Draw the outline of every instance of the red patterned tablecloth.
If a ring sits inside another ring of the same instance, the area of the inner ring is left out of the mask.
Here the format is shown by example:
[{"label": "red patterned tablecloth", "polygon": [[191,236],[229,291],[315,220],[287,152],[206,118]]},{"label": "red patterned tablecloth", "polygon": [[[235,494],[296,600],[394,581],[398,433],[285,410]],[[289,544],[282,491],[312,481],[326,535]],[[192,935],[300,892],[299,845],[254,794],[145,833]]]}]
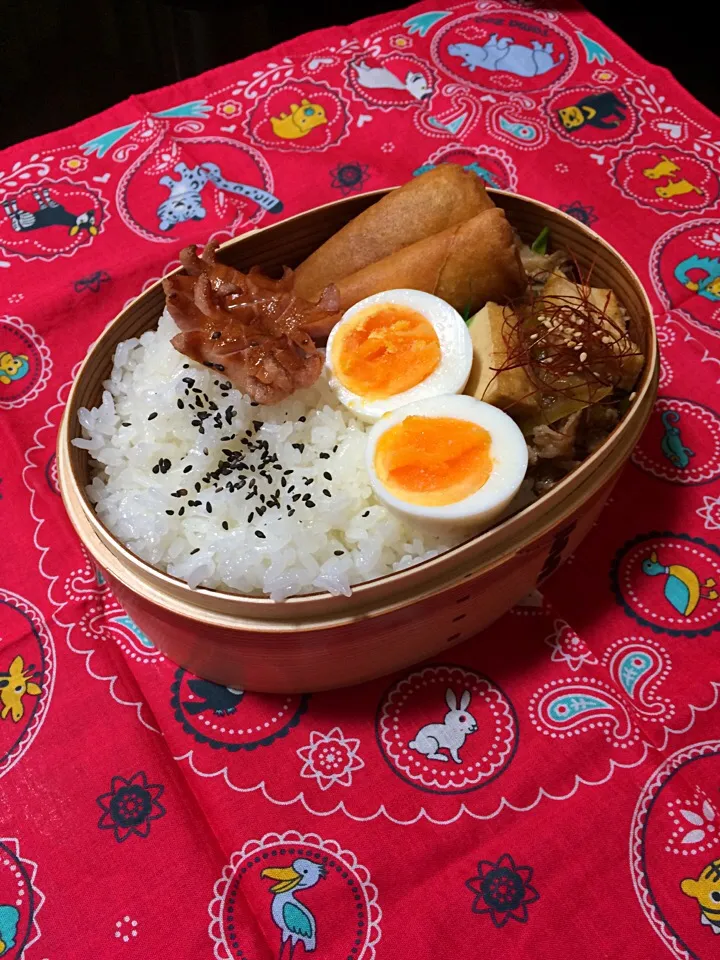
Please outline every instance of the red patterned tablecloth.
[{"label": "red patterned tablecloth", "polygon": [[[15,147],[0,154],[0,527],[2,531],[0,617],[0,957],[54,960],[93,958],[259,960],[325,958],[436,958],[719,957],[720,951],[720,721],[718,715],[720,584],[720,124],[662,69],[647,64],[584,10],[490,1],[447,6],[430,2],[350,27],[324,30],[175,86],[131,99],[76,126]],[[70,381],[89,344],[130,297],[174,265],[183,244],[231,235],[354,192],[396,184],[441,160],[470,165],[491,184],[546,200],[596,228],[628,257],[653,296],[662,348],[661,399],[598,527],[560,573],[478,638],[413,669],[348,692],[308,696],[261,696],[204,682],[169,663],[123,612],[81,548],[64,514],[56,482],[54,440]],[[444,720],[449,699],[473,714],[478,726],[453,758],[428,759],[408,746],[423,725]]]}]

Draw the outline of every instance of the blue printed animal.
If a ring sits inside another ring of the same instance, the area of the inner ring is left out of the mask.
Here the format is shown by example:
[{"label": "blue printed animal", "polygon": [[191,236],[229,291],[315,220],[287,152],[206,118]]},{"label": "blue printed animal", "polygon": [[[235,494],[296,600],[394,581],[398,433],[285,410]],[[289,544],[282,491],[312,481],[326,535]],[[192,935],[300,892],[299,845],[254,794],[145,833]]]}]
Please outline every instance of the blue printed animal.
[{"label": "blue printed animal", "polygon": [[689,464],[689,460],[696,454],[683,444],[679,427],[675,425],[680,422],[680,414],[674,410],[667,410],[662,413],[661,418],[665,433],[661,441],[661,448],[664,455],[677,469],[685,469]]},{"label": "blue printed animal", "polygon": [[310,953],[315,951],[317,944],[316,923],[314,915],[308,907],[295,897],[295,892],[310,889],[327,876],[327,871],[324,866],[308,859],[298,858],[293,861],[291,867],[274,867],[262,869],[260,876],[277,881],[270,888],[273,898],[271,909],[272,920],[281,932],[281,944],[277,960],[282,960],[286,944],[289,943],[288,960],[292,959],[299,942],[304,946],[304,953]]},{"label": "blue printed animal", "polygon": [[552,56],[554,47],[552,41],[544,44],[533,40],[530,47],[517,43],[510,37],[498,38],[498,34],[493,34],[485,44],[460,43],[448,45],[448,54],[461,58],[465,67],[471,72],[478,68],[492,72],[504,71],[520,77],[534,77],[543,75],[551,70],[564,60],[565,56],[562,52],[556,62]]},{"label": "blue printed animal", "polygon": [[283,208],[283,203],[271,193],[259,188],[227,180],[223,176],[217,164],[205,163],[190,168],[184,163],[179,163],[173,168],[181,177],[178,181],[169,176],[163,176],[158,182],[169,189],[170,194],[158,207],[159,228],[164,231],[168,231],[178,224],[192,220],[203,220],[207,213],[202,201],[202,192],[208,182],[212,182],[219,190],[248,198],[270,213],[279,213]]},{"label": "blue printed animal", "polygon": [[712,578],[708,578],[701,582],[697,574],[689,567],[678,564],[664,565],[659,562],[657,553],[653,551],[650,556],[641,562],[643,573],[648,576],[665,576],[664,595],[666,599],[677,612],[687,617],[691,616],[697,607],[701,599],[713,601],[718,600],[718,593],[714,588],[717,582]]},{"label": "blue printed animal", "polygon": [[[674,273],[675,277],[684,287],[713,302],[720,300],[720,258],[702,257],[695,254],[690,256],[679,263],[675,268]],[[688,278],[691,270],[703,271],[704,276],[700,279],[695,281]]]}]

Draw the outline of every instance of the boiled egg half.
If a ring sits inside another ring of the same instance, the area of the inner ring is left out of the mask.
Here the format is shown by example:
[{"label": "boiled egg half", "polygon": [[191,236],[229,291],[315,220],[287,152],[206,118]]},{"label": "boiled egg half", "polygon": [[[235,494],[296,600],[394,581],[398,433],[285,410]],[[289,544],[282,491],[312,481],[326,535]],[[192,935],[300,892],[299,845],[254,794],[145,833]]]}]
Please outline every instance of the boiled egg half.
[{"label": "boiled egg half", "polygon": [[434,396],[461,393],[468,379],[473,357],[471,336],[460,314],[446,302],[429,293],[410,289],[397,289],[370,296],[348,309],[332,330],[327,343],[326,355],[330,384],[341,403],[362,419],[371,422],[402,405]]},{"label": "boiled egg half", "polygon": [[450,527],[479,530],[487,526],[502,513],[517,493],[526,474],[528,462],[527,446],[521,430],[509,416],[500,409],[469,396],[451,395],[427,399],[398,408],[374,424],[368,435],[366,461],[372,487],[379,500],[396,513],[407,519],[438,530]]}]

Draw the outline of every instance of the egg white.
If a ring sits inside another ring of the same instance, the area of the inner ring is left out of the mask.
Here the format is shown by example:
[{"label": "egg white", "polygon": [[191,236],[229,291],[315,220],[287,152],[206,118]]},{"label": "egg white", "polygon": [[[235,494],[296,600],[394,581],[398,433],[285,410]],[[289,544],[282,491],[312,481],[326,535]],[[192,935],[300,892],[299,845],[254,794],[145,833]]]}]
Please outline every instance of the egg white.
[{"label": "egg white", "polygon": [[[478,531],[488,526],[502,513],[518,492],[527,471],[528,461],[527,445],[520,429],[508,414],[498,408],[469,396],[450,395],[425,399],[399,408],[383,417],[369,431],[366,452],[366,463],[372,488],[378,499],[396,513],[407,519],[433,529],[456,528]],[[375,467],[375,454],[378,442],[387,430],[397,425],[409,416],[446,417],[469,421],[485,429],[491,437],[490,455],[493,461],[491,473],[484,485],[462,500],[442,506],[426,506],[407,502],[388,490],[379,477]]]},{"label": "egg white", "polygon": [[[429,293],[410,289],[397,289],[376,294],[366,298],[348,309],[330,333],[326,350],[326,363],[329,373],[329,382],[341,403],[366,422],[374,422],[387,413],[403,405],[431,397],[461,393],[469,377],[473,359],[472,341],[466,325],[459,313],[445,301]],[[343,385],[333,368],[332,355],[333,345],[338,334],[359,312],[378,304],[388,304],[406,307],[422,315],[433,327],[438,338],[441,356],[437,367],[423,381],[411,388],[388,398],[371,400],[353,392]]]}]

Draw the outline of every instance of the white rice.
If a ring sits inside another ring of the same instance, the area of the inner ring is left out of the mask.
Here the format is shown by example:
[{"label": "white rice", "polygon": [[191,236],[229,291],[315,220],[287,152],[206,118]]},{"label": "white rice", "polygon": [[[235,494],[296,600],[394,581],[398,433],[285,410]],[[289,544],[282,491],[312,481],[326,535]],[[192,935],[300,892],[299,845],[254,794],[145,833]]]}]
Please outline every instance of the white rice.
[{"label": "white rice", "polygon": [[[441,539],[404,524],[373,497],[364,461],[367,426],[339,405],[324,376],[315,385],[274,406],[256,406],[234,389],[223,390],[224,376],[183,357],[169,343],[178,328],[165,312],[156,330],[119,344],[100,407],[78,411],[84,439],[72,441],[90,452],[94,478],[86,491],[107,528],[142,559],[190,584],[245,594],[267,594],[274,600],[319,591],[348,596],[352,585],[389,574],[439,554],[459,541],[448,535]],[[248,468],[207,482],[203,479],[229,456],[222,451],[242,451]],[[267,450],[283,468],[268,467],[269,481],[259,475],[261,451],[248,452],[242,440],[267,442]],[[258,494],[248,499],[251,483],[230,491],[226,485],[251,476],[256,478]],[[269,500],[278,489],[280,507],[269,507],[259,516],[260,492]],[[208,400],[217,405],[223,424],[217,429]],[[152,471],[162,457],[172,464],[166,473]],[[197,424],[197,412],[211,414],[203,420],[203,434]],[[229,407],[237,412],[230,425],[225,417]],[[302,499],[308,493],[313,507]]]}]

